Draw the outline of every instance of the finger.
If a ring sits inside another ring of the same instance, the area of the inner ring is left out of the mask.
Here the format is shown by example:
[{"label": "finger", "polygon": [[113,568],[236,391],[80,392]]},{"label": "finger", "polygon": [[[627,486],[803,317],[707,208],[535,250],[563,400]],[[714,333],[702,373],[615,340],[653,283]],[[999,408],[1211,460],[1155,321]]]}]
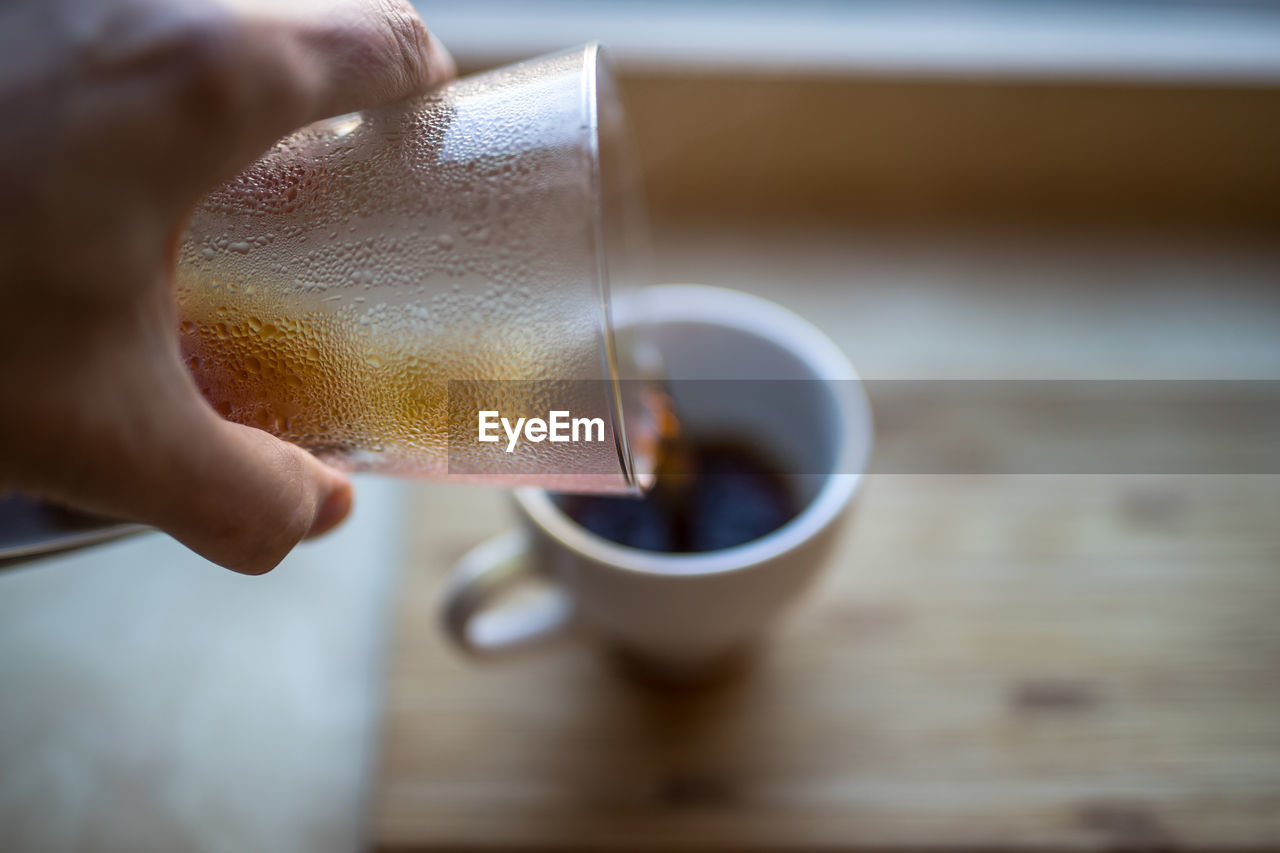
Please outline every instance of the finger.
[{"label": "finger", "polygon": [[456,71],[452,57],[426,27],[407,0],[345,0],[339,4],[326,3],[308,13],[306,5],[290,0],[264,6],[256,1],[251,5],[250,22],[261,24],[250,29],[262,35],[270,52],[291,55],[299,62],[296,69],[310,96],[310,121],[403,99],[451,79]]},{"label": "finger", "polygon": [[[14,483],[25,492],[120,520],[140,522],[161,529],[211,561],[238,572],[258,575],[274,568],[301,539],[327,532],[347,517],[353,501],[350,480],[302,450],[257,429],[222,421],[189,385],[171,393],[178,385],[161,382],[150,400],[131,393],[127,382],[100,397],[88,413],[77,400],[64,401],[68,411],[62,422],[75,422],[70,430],[52,429],[30,435],[31,459],[18,461]],[[77,389],[76,398],[90,396]]]},{"label": "finger", "polygon": [[265,73],[281,75],[300,96],[302,114],[280,133],[315,120],[398,100],[427,90],[453,77],[457,71],[453,60],[441,43],[432,35],[407,0],[343,0],[339,2],[309,3],[285,0],[269,3],[240,0],[241,28],[252,60]]},{"label": "finger", "polygon": [[119,399],[134,401],[101,413],[107,418],[92,430],[98,437],[92,459],[78,461],[74,470],[62,472],[60,495],[79,507],[158,527],[214,563],[245,574],[260,574],[274,568],[301,539],[328,531],[345,519],[353,503],[350,480],[306,452],[258,429],[222,421],[186,381],[164,384],[150,400],[140,401],[126,389]]},{"label": "finger", "polygon": [[169,430],[170,445],[158,455],[167,469],[136,508],[137,519],[160,528],[215,563],[245,574],[260,574],[274,568],[303,538],[324,533],[345,519],[353,502],[351,484],[344,475],[326,466],[306,452],[257,429],[223,421],[206,408],[181,430]]},{"label": "finger", "polygon": [[331,0],[327,2],[236,0],[157,5],[158,0],[124,0],[119,4],[89,5],[85,29],[111,32],[111,37],[86,52],[68,110],[95,145],[69,152],[75,163],[89,163],[123,187],[155,187],[186,209],[193,196],[235,173],[282,136],[312,121],[397,100],[429,89],[455,75],[454,61],[405,0]]}]

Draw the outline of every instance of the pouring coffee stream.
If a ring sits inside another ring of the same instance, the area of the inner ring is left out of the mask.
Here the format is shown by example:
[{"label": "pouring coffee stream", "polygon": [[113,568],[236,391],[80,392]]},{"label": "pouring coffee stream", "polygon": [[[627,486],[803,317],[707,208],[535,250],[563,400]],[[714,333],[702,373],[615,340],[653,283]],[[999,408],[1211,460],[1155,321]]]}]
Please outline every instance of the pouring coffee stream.
[{"label": "pouring coffee stream", "polygon": [[798,514],[799,500],[785,477],[785,467],[754,442],[720,434],[694,435],[680,427],[679,409],[668,390],[653,390],[663,396],[653,485],[645,494],[631,496],[579,495],[558,496],[557,500],[568,515],[591,532],[616,543],[644,550],[672,553],[696,553],[731,548],[764,537]]}]

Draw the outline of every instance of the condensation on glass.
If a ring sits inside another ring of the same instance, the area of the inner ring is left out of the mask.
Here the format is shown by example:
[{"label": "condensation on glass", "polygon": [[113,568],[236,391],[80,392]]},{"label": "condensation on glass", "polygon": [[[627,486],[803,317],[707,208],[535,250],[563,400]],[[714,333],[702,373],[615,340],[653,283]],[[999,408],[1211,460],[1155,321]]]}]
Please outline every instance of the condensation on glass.
[{"label": "condensation on glass", "polygon": [[[647,239],[639,184],[611,74],[599,46],[591,45],[463,79],[408,102],[320,122],[283,139],[251,167],[213,192],[195,212],[182,239],[177,280],[183,355],[203,394],[224,418],[270,431],[347,469],[581,491],[632,491],[644,484],[652,467],[652,413],[628,380],[654,373],[652,358],[627,329],[615,336],[611,291],[643,284]],[[557,409],[605,420],[606,442],[523,444],[518,453],[506,453],[504,443],[452,447],[452,455],[469,454],[466,475],[450,471],[450,393],[455,413],[474,382],[477,406],[496,403],[512,410]],[[501,387],[536,390],[543,399],[480,400]]]}]

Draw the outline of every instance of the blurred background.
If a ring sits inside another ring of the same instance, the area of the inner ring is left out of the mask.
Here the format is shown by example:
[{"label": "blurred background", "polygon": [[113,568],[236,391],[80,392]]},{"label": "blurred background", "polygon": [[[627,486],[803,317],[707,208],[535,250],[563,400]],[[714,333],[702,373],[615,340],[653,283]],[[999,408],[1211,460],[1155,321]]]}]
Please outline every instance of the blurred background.
[{"label": "blurred background", "polygon": [[[874,476],[822,585],[783,626],[751,674],[698,691],[660,692],[624,681],[585,644],[480,668],[445,647],[434,620],[441,578],[466,549],[511,524],[505,496],[478,488],[361,480],[356,517],[335,537],[304,546],[266,579],[231,577],[154,534],[0,575],[0,848],[7,850],[142,850],[565,849],[616,845],[721,850],[916,845],[1280,847],[1280,476]],[[832,336],[866,378],[1280,379],[1280,4],[1223,2],[923,2],[472,1],[418,4],[424,20],[453,51],[464,74],[597,38],[613,51],[646,173],[657,279],[715,284],[758,293],[797,311]]]},{"label": "blurred background", "polygon": [[425,18],[467,68],[487,67],[596,38],[608,45],[626,75],[626,93],[644,156],[654,217],[697,214],[842,215],[873,221],[984,221],[1274,224],[1279,213],[1274,84],[1280,71],[1274,3],[1046,0],[1019,2],[864,2],[857,0],[755,0],[751,2],[550,2],[538,5],[482,0],[464,4],[420,4]]}]

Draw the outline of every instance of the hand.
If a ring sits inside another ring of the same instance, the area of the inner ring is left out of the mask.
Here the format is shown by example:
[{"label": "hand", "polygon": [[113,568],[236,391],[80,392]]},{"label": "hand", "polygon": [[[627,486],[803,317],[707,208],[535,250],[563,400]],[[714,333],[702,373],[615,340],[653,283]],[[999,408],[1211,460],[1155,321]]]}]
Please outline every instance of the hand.
[{"label": "hand", "polygon": [[155,525],[214,562],[251,575],[271,570],[303,537],[324,532],[345,518],[352,502],[350,481],[312,456],[259,430],[222,421],[202,399],[180,360],[172,276],[176,242],[189,209],[217,183],[233,175],[287,132],[318,119],[405,97],[453,76],[453,63],[404,0],[347,0],[240,4],[205,0],[13,0],[0,6],[0,109],[6,120],[0,139],[0,485],[110,516]]}]

